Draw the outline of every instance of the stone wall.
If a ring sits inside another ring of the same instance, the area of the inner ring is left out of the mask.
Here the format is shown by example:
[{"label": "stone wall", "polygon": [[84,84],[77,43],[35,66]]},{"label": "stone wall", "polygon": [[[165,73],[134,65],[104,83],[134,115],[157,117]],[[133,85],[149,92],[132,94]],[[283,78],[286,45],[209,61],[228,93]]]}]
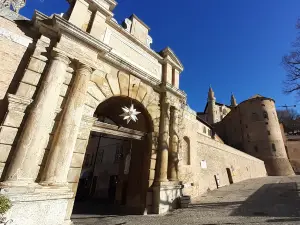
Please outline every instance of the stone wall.
[{"label": "stone wall", "polygon": [[24,32],[17,24],[2,17],[0,17],[0,60],[1,64],[0,69],[0,101],[5,97],[8,87],[9,87],[25,53],[30,43],[32,43],[32,38],[28,37]]},{"label": "stone wall", "polygon": [[196,120],[196,119],[191,112],[185,111],[183,123],[186,125],[183,130],[184,136],[188,138],[190,143],[190,165],[184,165],[181,160],[179,163],[179,179],[183,182],[184,186],[183,193],[190,195],[193,197],[197,196],[208,190],[217,189],[215,174],[219,177],[221,186],[230,184],[226,169],[229,168],[232,174],[233,182],[237,182],[251,178],[266,176],[266,170],[263,161],[260,160],[220,142],[207,135],[203,134],[203,127],[206,125]]},{"label": "stone wall", "polygon": [[296,135],[295,136],[291,135],[290,135],[286,137],[286,141],[287,151],[288,157],[293,168],[295,173],[299,174],[300,172],[300,136]]}]

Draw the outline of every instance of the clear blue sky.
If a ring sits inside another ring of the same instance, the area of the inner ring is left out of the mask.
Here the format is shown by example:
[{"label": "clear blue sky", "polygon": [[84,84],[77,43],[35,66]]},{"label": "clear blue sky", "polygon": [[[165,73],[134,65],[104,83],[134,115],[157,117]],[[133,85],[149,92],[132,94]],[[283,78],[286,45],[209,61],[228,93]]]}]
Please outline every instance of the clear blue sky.
[{"label": "clear blue sky", "polygon": [[[120,22],[133,13],[142,19],[151,29],[150,33],[154,42],[152,46],[154,50],[159,51],[165,47],[170,46],[182,62],[185,68],[180,80],[180,86],[188,95],[188,104],[197,111],[202,111],[206,103],[207,93],[209,85],[213,87],[218,102],[229,104],[231,91],[235,94],[238,102],[242,101],[257,93],[275,99],[277,106],[285,104],[292,105],[296,103],[296,98],[292,95],[283,95],[282,90],[282,82],[286,74],[280,64],[282,56],[291,49],[291,42],[296,38],[297,32],[295,24],[300,15],[300,0],[294,0],[189,0],[183,1],[175,0],[116,0],[119,4],[114,11],[116,19]],[[28,0],[25,8],[21,10],[21,14],[31,17],[35,8],[46,14],[65,12],[68,6],[65,0]]]}]

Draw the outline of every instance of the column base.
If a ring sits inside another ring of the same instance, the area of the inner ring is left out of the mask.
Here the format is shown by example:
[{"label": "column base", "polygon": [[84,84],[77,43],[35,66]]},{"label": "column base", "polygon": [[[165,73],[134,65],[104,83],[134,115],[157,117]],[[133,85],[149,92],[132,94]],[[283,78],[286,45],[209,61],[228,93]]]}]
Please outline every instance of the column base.
[{"label": "column base", "polygon": [[0,188],[5,187],[3,188],[8,187],[38,187],[39,185],[40,184],[33,182],[35,181],[17,180],[6,180],[8,181],[0,182]]},{"label": "column base", "polygon": [[44,181],[39,183],[41,186],[48,187],[66,187],[68,186],[68,182],[55,183],[55,182]]},{"label": "column base", "polygon": [[175,209],[179,207],[179,197],[182,196],[182,190],[183,186],[179,184],[178,180],[177,182],[167,182],[155,183],[152,188],[153,192],[152,211],[156,214],[162,214],[166,213],[171,210]]}]

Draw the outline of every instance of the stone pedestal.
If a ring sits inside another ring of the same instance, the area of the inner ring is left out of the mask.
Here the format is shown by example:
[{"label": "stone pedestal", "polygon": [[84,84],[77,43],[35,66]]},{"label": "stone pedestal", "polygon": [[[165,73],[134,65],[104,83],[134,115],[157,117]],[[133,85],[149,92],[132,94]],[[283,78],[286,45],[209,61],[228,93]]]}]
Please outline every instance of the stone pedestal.
[{"label": "stone pedestal", "polygon": [[29,225],[33,224],[46,225],[60,225],[64,224],[65,215],[68,201],[73,196],[73,192],[67,192],[55,189],[46,191],[42,189],[38,188],[33,189],[20,187],[3,189],[2,188],[1,193],[10,199],[12,203],[12,207],[5,216],[12,221],[11,225]]},{"label": "stone pedestal", "polygon": [[163,182],[161,183],[156,185],[152,187],[153,192],[152,209],[153,213],[158,214],[162,214],[166,213],[171,210],[175,209],[179,207],[179,197],[182,196],[182,185],[181,185],[177,182]]}]

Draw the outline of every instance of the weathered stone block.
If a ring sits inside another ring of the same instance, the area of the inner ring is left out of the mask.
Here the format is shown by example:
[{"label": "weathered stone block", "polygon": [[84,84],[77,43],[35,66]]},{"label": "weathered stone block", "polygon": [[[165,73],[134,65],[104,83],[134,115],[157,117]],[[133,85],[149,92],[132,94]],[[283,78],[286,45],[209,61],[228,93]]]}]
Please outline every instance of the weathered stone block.
[{"label": "weathered stone block", "polygon": [[107,78],[109,84],[114,95],[120,95],[120,88],[118,76],[117,73],[119,72],[115,69],[113,67],[111,73],[107,74],[106,78]]},{"label": "weathered stone block", "polygon": [[76,194],[78,186],[79,183],[77,182],[75,183],[68,183],[68,186],[71,191],[74,192],[74,196],[75,198]]},{"label": "weathered stone block", "polygon": [[67,72],[65,75],[65,79],[64,84],[69,85],[71,82],[73,75],[73,73]]},{"label": "weathered stone block", "polygon": [[28,84],[21,82],[16,93],[16,95],[24,97],[31,99],[33,96],[36,90],[36,86]]},{"label": "weathered stone block", "polygon": [[22,77],[22,82],[32,85],[37,86],[37,84],[38,84],[41,77],[41,74],[34,71],[30,70],[27,69],[24,74],[23,79]]},{"label": "weathered stone block", "polygon": [[81,172],[81,168],[70,168],[68,175],[67,181],[73,183],[75,183],[79,181],[80,176]]},{"label": "weathered stone block", "polygon": [[42,73],[44,70],[46,64],[47,63],[37,58],[33,57],[31,57],[30,61],[27,68],[30,70],[34,71],[38,73]]},{"label": "weathered stone block", "polygon": [[113,95],[112,91],[111,90],[110,86],[106,78],[106,74],[101,71],[98,70],[94,72],[91,78],[91,82],[92,80],[100,89],[106,97],[107,98]]},{"label": "weathered stone block", "polygon": [[84,154],[79,153],[75,153],[74,151],[71,163],[71,167],[74,168],[81,168],[82,166],[82,165],[84,158]]},{"label": "weathered stone block", "polygon": [[78,136],[79,139],[87,140],[89,138],[91,130],[92,129],[88,128],[83,127],[85,128],[80,128]]},{"label": "weathered stone block", "polygon": [[24,115],[24,113],[16,111],[9,111],[6,116],[4,120],[4,121],[3,125],[6,126],[18,128],[22,122]]},{"label": "weathered stone block", "polygon": [[145,97],[145,96],[147,93],[147,88],[145,83],[141,82],[140,81],[139,89],[137,94],[136,99],[137,100],[140,102],[142,102]]},{"label": "weathered stone block", "polygon": [[121,95],[126,96],[128,96],[129,92],[129,74],[124,73],[123,71],[119,71],[118,76],[119,80],[120,88]]},{"label": "weathered stone block", "polygon": [[85,98],[87,99],[86,104],[87,105],[94,109],[96,109],[100,102],[93,97],[94,96],[89,95]]},{"label": "weathered stone block", "polygon": [[89,85],[88,89],[88,93],[100,102],[104,101],[105,100],[105,96],[100,89],[94,82],[90,82]]},{"label": "weathered stone block", "polygon": [[139,85],[141,80],[138,78],[132,75],[130,75],[129,93],[129,97],[133,98],[134,100],[136,97],[139,89]]},{"label": "weathered stone block", "polygon": [[95,111],[95,109],[87,105],[85,105],[84,108],[84,115],[91,116],[93,116]]},{"label": "weathered stone block", "polygon": [[15,139],[16,135],[18,131],[18,129],[17,128],[7,127],[4,126],[0,128],[0,143],[5,144],[12,145]]},{"label": "weathered stone block", "polygon": [[9,145],[0,144],[0,162],[5,163],[10,153],[12,147],[13,146]]},{"label": "weathered stone block", "polygon": [[154,180],[155,176],[155,170],[150,169],[152,170],[149,171],[149,179],[150,179]]},{"label": "weathered stone block", "polygon": [[62,96],[66,96],[68,89],[69,86],[65,84],[63,84],[61,90],[60,95]]},{"label": "weathered stone block", "polygon": [[86,149],[88,142],[87,140],[77,139],[76,142],[75,148],[74,152],[77,153],[85,154],[86,150]]}]

